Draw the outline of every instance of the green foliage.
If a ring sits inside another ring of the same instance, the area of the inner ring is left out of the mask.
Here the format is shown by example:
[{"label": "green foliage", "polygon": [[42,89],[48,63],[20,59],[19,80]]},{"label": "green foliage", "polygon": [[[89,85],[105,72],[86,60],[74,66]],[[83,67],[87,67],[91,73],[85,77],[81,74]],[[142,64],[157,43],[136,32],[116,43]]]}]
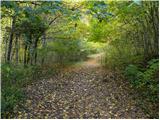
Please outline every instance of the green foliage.
[{"label": "green foliage", "polygon": [[42,78],[48,77],[51,75],[55,74],[55,69],[54,69],[51,67],[47,67],[47,70],[46,67],[36,66],[31,66],[29,65],[24,67],[24,66],[20,64],[21,65],[6,64],[2,64],[1,70],[2,78],[2,85],[1,90],[2,94],[1,99],[2,100],[1,103],[2,107],[1,105],[2,118],[3,117],[7,118],[7,114],[8,112],[12,113],[13,109],[20,101],[24,99],[25,96],[24,95],[22,88],[30,83]]},{"label": "green foliage", "polygon": [[125,70],[125,75],[128,76],[129,81],[130,79],[131,84],[137,87],[139,87],[142,83],[143,85],[142,81],[140,81],[143,76],[143,74],[140,70],[139,72],[139,68],[136,66],[131,64],[127,66]]},{"label": "green foliage", "polygon": [[[16,104],[23,98],[21,88],[27,84],[41,78],[54,73],[56,68],[53,65],[64,65],[84,60],[90,54],[92,54],[105,51],[105,61],[104,63],[107,68],[125,70],[125,75],[134,87],[139,90],[142,96],[147,96],[151,102],[158,101],[157,95],[158,91],[158,59],[153,59],[148,62],[148,66],[142,68],[139,63],[143,63],[146,58],[157,58],[158,54],[158,10],[158,2],[152,1],[140,1],[142,2],[133,1],[82,1],[74,3],[71,1],[58,1],[2,1],[1,5],[2,21],[2,38],[4,38],[2,48],[3,56],[2,71],[2,112],[11,111]],[[7,61],[11,64],[3,64]],[[9,57],[12,60],[7,60]]]},{"label": "green foliage", "polygon": [[[112,69],[116,68],[120,69],[124,69],[128,64],[134,63],[138,63],[143,60],[143,55],[138,55],[135,50],[133,45],[126,42],[127,41],[121,40],[115,40],[117,41],[110,43],[112,44],[108,44],[105,50],[106,51],[105,54],[105,66]],[[123,44],[123,49],[121,49],[121,47]]]},{"label": "green foliage", "polygon": [[109,19],[107,18],[113,15],[109,12],[108,13],[108,9],[106,8],[108,8],[108,4],[104,1],[88,1],[86,2],[88,7],[88,8],[86,12],[86,14],[91,14],[94,18],[98,19],[99,22],[103,22],[101,21],[106,20]]},{"label": "green foliage", "polygon": [[[105,44],[103,43],[94,42],[90,42],[83,40],[55,40],[54,42],[50,42],[47,46],[46,48],[40,48],[39,51],[41,57],[48,56],[49,56],[50,63],[51,62],[55,64],[58,63],[65,65],[63,64],[68,64],[76,62],[85,60],[89,54],[94,54],[100,52],[102,52],[105,46]],[[48,59],[47,57],[46,59]]]},{"label": "green foliage", "polygon": [[1,108],[2,116],[5,115],[6,110],[8,112],[12,112],[12,111],[16,104],[17,105],[24,97],[24,95],[21,89],[18,89],[17,86],[12,86],[8,87],[4,88],[6,89],[2,89],[1,100]]},{"label": "green foliage", "polygon": [[158,101],[158,88],[159,90],[158,83],[158,71],[159,67],[158,69],[159,64],[158,59],[152,59],[152,60],[148,62],[148,64],[147,68],[143,70],[134,65],[130,65],[126,67],[125,72],[126,77],[130,80],[131,84],[141,91],[144,96],[149,98],[150,100],[150,101],[154,102]]},{"label": "green foliage", "polygon": [[106,40],[106,32],[104,28],[105,24],[103,23],[97,23],[97,21],[93,21],[92,23],[91,32],[90,30],[91,34],[89,38],[90,41],[99,42],[105,42]]},{"label": "green foliage", "polygon": [[87,48],[86,50],[85,46],[81,40],[56,40],[58,41],[50,42],[47,47],[43,49],[42,47],[40,50],[41,51],[43,51],[41,56],[46,55],[46,54],[50,57],[50,61],[54,62],[52,63],[57,63],[66,64],[74,62],[83,60],[87,57],[88,53]]},{"label": "green foliage", "polygon": [[[125,75],[130,82],[139,94],[139,104],[147,114],[148,114],[153,118],[157,117],[158,116],[157,111],[158,107],[157,104],[159,100],[159,95],[158,97],[159,89],[159,64],[158,59],[153,59],[149,61],[147,67],[145,68],[138,67],[134,65],[130,65],[126,67],[125,71]],[[147,103],[147,107],[146,105]]]},{"label": "green foliage", "polygon": [[[10,85],[14,84],[15,85],[20,84],[20,83],[24,84],[24,82],[21,82],[25,79],[30,79],[32,75],[33,73],[34,67],[32,66],[28,67],[24,69],[25,68],[21,65],[15,66],[16,65],[6,64],[2,64],[2,79],[3,77],[2,84],[2,88],[9,84]],[[28,78],[29,76],[30,78]]]},{"label": "green foliage", "polygon": [[88,43],[88,41],[84,41],[85,46],[84,44],[85,48],[85,50],[88,51],[88,54],[94,54],[102,52],[104,52],[104,50],[106,46],[106,44],[105,43],[97,42],[93,42],[89,41]]}]

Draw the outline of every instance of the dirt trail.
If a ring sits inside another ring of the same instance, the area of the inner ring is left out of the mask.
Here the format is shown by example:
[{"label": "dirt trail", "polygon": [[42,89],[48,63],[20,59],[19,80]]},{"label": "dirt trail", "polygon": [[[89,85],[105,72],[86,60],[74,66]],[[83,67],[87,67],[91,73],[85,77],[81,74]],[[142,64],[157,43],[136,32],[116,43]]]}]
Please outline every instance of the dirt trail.
[{"label": "dirt trail", "polygon": [[102,55],[98,54],[96,55],[92,55],[88,61],[84,62],[77,66],[71,68],[73,69],[67,69],[58,75],[52,78],[39,81],[25,88],[27,98],[25,103],[18,106],[15,110],[16,115],[15,118],[53,118],[51,119],[59,118],[63,119],[64,118],[103,118],[107,118],[105,119],[112,118],[147,118],[147,117],[140,108],[136,105],[136,101],[133,99],[136,95],[130,87],[128,83],[119,77],[112,74],[112,72],[107,71],[101,67],[99,61]]}]

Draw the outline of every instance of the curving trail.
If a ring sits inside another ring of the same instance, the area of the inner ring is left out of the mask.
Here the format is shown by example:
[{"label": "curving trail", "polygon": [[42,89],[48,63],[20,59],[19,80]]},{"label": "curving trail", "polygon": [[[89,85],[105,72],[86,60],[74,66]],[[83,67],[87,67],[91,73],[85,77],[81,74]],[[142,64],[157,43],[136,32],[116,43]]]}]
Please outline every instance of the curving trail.
[{"label": "curving trail", "polygon": [[91,56],[89,60],[79,65],[77,65],[64,69],[64,71],[57,75],[49,79],[45,79],[32,84],[25,89],[27,98],[25,103],[20,105],[15,108],[15,114],[16,114],[15,118],[46,118],[50,119],[61,118],[61,119],[66,118],[103,118],[107,118],[105,119],[112,118],[147,118],[143,111],[138,106],[135,99],[136,93],[130,88],[128,83],[120,76],[116,75],[109,71],[106,71],[99,63],[101,56],[100,54]]}]

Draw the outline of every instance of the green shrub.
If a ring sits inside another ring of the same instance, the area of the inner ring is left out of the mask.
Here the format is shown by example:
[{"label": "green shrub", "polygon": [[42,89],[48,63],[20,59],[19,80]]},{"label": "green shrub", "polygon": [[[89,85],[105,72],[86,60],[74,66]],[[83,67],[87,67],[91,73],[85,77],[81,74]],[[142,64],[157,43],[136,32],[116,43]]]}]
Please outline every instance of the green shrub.
[{"label": "green shrub", "polygon": [[158,116],[157,111],[158,111],[158,107],[159,95],[158,97],[159,89],[159,63],[158,59],[153,59],[148,62],[147,67],[142,68],[134,65],[130,65],[126,67],[125,71],[125,75],[133,86],[133,88],[134,86],[139,94],[139,98],[138,102],[141,107],[142,107],[145,112],[151,116],[151,118],[154,118]]},{"label": "green shrub", "polygon": [[14,114],[13,110],[16,105],[24,99],[24,95],[23,91],[19,88],[14,86],[15,87],[10,87],[9,89],[9,87],[5,89],[2,89],[1,92],[2,92],[1,97],[1,117],[4,118],[9,118],[14,115]]},{"label": "green shrub", "polygon": [[106,45],[105,43],[97,42],[93,42],[89,41],[91,42],[85,41],[84,41],[86,52],[87,50],[89,54],[94,54],[102,52],[104,52],[104,49]]},{"label": "green shrub", "polygon": [[152,60],[148,62],[147,68],[143,69],[145,70],[138,68],[138,67],[134,65],[130,65],[126,67],[125,71],[125,75],[130,81],[132,85],[142,91],[141,92],[141,93],[148,98],[153,102],[158,101],[158,91],[159,87],[157,86],[159,86],[158,79],[159,64],[158,59],[152,59]]},{"label": "green shrub", "polygon": [[2,114],[5,114],[6,110],[8,112],[12,112],[13,109],[18,102],[24,98],[23,94],[24,95],[21,89],[17,88],[17,86],[11,86],[9,87],[4,88],[6,89],[2,89],[1,100],[1,110]]},{"label": "green shrub", "polygon": [[43,66],[33,65],[35,66],[26,65],[24,68],[24,65],[20,64],[19,65],[9,64],[2,64],[1,70],[2,80],[1,78],[2,83],[1,88],[1,114],[3,118],[7,118],[11,115],[8,115],[8,113],[12,113],[14,107],[24,98],[24,94],[22,90],[22,88],[26,85],[39,79],[42,77],[44,78],[44,76],[47,77],[52,74],[52,75],[56,72],[54,71],[56,70],[51,67],[47,67],[47,69]]},{"label": "green shrub", "polygon": [[[105,54],[105,63],[104,63],[107,68],[116,69],[116,68],[121,69],[125,69],[126,66],[130,64],[134,64],[138,63],[143,60],[143,56],[142,55],[138,55],[135,50],[133,45],[124,41],[125,40],[116,40],[107,45],[105,51],[106,51]],[[123,50],[122,48],[121,46],[123,46]]]},{"label": "green shrub", "polygon": [[[42,56],[48,56],[48,58],[46,58],[46,64],[47,63],[51,62],[54,63],[66,64],[71,63],[78,61],[80,61],[86,59],[88,54],[89,54],[89,53],[86,48],[84,43],[80,40],[55,40],[54,42],[50,42],[47,47],[43,49],[44,48],[41,48],[39,49],[41,54],[39,55]],[[47,60],[48,60],[50,61],[47,62]]]},{"label": "green shrub", "polygon": [[130,66],[127,66],[125,70],[125,74],[128,78],[132,84],[133,85],[137,87],[138,86],[141,84],[141,80],[140,82],[142,75],[143,77],[143,73],[140,71],[139,70],[137,66],[133,65],[128,65]]}]

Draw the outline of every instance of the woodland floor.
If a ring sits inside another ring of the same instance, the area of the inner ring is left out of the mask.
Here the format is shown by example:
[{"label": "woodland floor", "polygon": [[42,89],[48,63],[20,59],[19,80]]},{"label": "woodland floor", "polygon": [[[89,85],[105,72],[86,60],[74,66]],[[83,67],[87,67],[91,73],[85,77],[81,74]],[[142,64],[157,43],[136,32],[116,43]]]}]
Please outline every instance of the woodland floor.
[{"label": "woodland floor", "polygon": [[121,77],[117,75],[113,74],[113,72],[107,71],[102,67],[99,61],[102,55],[96,55],[90,56],[90,59],[78,65],[73,66],[65,69],[57,75],[49,79],[45,79],[36,82],[30,85],[25,88],[26,98],[26,102],[14,108],[16,109],[14,111],[16,114],[15,118],[53,118],[51,119],[58,118],[90,118],[121,118],[149,118],[136,103],[136,94],[130,86],[128,82]]}]

